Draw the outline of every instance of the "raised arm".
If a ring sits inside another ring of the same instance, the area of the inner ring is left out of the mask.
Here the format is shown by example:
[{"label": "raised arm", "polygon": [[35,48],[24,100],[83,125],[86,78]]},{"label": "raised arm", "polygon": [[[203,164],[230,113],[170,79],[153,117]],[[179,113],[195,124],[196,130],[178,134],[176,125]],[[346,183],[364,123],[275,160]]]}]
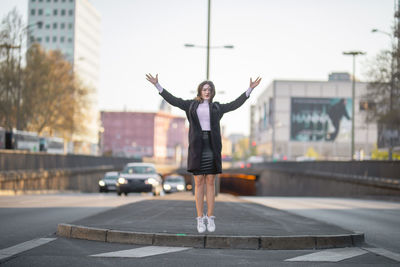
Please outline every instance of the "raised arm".
[{"label": "raised arm", "polygon": [[259,78],[258,76],[254,82],[253,82],[251,77],[250,79],[250,85],[246,92],[241,95],[236,99],[233,101],[229,103],[219,105],[221,106],[221,108],[222,114],[228,112],[232,111],[238,108],[247,100],[251,93],[254,88],[258,86],[261,80],[260,76]]},{"label": "raised arm", "polygon": [[190,104],[191,100],[184,100],[180,98],[175,97],[161,86],[158,81],[158,74],[154,77],[150,74],[146,74],[146,79],[154,85],[158,90],[160,94],[168,103],[185,111],[188,111]]}]

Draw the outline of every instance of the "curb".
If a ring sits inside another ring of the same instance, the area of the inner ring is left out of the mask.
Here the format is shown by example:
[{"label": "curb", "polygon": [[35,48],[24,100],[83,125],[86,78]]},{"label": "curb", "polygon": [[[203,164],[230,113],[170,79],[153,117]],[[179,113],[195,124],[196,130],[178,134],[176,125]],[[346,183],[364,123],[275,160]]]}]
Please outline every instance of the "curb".
[{"label": "curb", "polygon": [[185,247],[231,249],[244,249],[285,250],[312,249],[323,249],[362,246],[365,239],[364,233],[358,233],[339,235],[319,235],[289,236],[238,236],[206,235],[174,234],[152,233],[146,233],[123,231],[113,230],[66,224],[58,224],[57,231],[57,235],[61,237],[116,243],[143,245],[172,246]]}]

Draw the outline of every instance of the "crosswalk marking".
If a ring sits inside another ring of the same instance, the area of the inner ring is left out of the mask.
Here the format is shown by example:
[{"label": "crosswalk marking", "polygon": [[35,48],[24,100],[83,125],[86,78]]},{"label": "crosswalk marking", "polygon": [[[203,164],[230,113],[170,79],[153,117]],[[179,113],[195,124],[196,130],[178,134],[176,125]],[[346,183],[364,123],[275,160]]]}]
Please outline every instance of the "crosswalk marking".
[{"label": "crosswalk marking", "polygon": [[39,238],[37,239],[31,240],[8,248],[2,249],[0,251],[0,260],[20,253],[34,248],[43,245],[56,239],[57,238]]},{"label": "crosswalk marking", "polygon": [[90,256],[95,257],[123,257],[138,258],[157,255],[162,254],[176,252],[187,250],[192,248],[182,247],[172,247],[152,246],[146,246],[148,247],[144,247],[133,249],[117,251],[93,255]]},{"label": "crosswalk marking", "polygon": [[398,262],[400,262],[400,254],[392,252],[382,248],[368,248],[364,247],[363,249],[364,249],[373,253],[389,258]]},{"label": "crosswalk marking", "polygon": [[337,262],[346,259],[362,255],[368,253],[368,252],[362,249],[354,247],[355,248],[343,248],[329,249],[322,251],[305,255],[289,259],[284,260],[286,261],[308,261],[331,262]]}]

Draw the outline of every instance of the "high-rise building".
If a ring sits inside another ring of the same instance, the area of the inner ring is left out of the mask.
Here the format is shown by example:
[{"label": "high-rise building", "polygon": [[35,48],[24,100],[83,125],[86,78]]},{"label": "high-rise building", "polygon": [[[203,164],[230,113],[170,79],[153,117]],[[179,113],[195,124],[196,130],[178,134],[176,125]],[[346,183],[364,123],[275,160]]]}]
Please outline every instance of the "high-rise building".
[{"label": "high-rise building", "polygon": [[[99,80],[100,50],[100,14],[88,0],[28,0],[28,25],[38,25],[30,31],[28,38],[28,44],[38,43],[47,50],[59,50],[64,54],[66,59],[71,62],[74,72],[87,87],[91,88],[95,92],[91,96],[92,114],[99,114],[96,99]],[[77,139],[93,142],[97,142],[98,130],[98,115],[94,115],[90,120],[89,131],[88,136],[78,137]]]}]

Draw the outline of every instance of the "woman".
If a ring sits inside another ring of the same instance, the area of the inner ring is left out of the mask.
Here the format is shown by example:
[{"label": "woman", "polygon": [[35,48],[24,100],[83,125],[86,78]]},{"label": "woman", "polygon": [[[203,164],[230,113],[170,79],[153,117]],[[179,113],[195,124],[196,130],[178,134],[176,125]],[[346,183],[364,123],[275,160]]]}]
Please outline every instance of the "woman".
[{"label": "woman", "polygon": [[[204,81],[198,86],[196,99],[192,100],[185,100],[176,97],[171,94],[158,83],[158,73],[154,78],[150,73],[145,76],[158,90],[161,96],[170,104],[184,110],[189,121],[189,136],[188,169],[195,176],[195,194],[197,214],[197,229],[199,233],[203,233],[206,229],[206,222],[208,232],[215,232],[214,210],[215,194],[214,183],[215,175],[222,172],[221,155],[221,151],[222,147],[219,121],[225,113],[239,108],[248,98],[252,90],[259,85],[261,78],[258,77],[254,82],[250,79],[250,86],[247,91],[242,94],[235,100],[226,104],[221,104],[213,101],[215,94],[215,89],[214,84],[210,81]],[[207,215],[203,215],[204,199],[204,182],[206,185]]]}]

